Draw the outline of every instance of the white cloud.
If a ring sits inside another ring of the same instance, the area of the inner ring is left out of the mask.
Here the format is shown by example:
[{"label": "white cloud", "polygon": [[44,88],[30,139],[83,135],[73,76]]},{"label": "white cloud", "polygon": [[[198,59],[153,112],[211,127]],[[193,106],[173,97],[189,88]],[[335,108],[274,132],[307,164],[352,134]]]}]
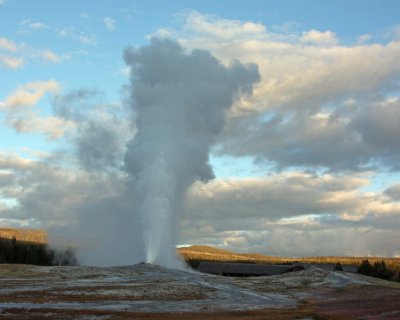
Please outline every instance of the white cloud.
[{"label": "white cloud", "polygon": [[329,31],[322,32],[317,30],[313,30],[315,29],[304,32],[303,33],[301,39],[304,42],[318,44],[333,45],[337,44],[338,41],[334,32],[327,30]]},{"label": "white cloud", "polygon": [[[194,185],[189,194],[189,206],[187,210],[192,217],[216,219],[227,217],[234,223],[234,219],[242,219],[244,215],[248,219],[262,219],[270,221],[310,214],[328,213],[338,215],[350,212],[358,218],[367,214],[373,206],[376,213],[386,212],[387,208],[383,208],[384,198],[377,199],[358,194],[357,190],[370,182],[366,176],[355,175],[347,177],[328,175],[317,176],[299,172],[292,172],[272,175],[264,178],[251,178],[215,180],[205,184],[201,183]],[[382,204],[381,209],[376,205],[377,201]],[[400,208],[398,206],[391,209]]]},{"label": "white cloud", "polygon": [[[18,53],[19,57],[12,56],[8,55],[0,54],[0,66],[10,69],[17,69],[23,66],[26,63],[24,62],[38,59],[42,59],[48,62],[57,63],[61,62],[65,58],[61,56],[48,49],[46,50],[37,49],[26,44],[22,44],[18,46],[12,41],[6,38],[2,37],[0,40],[0,50],[4,50],[15,53]],[[88,39],[83,39],[81,40],[88,43],[92,40]]]},{"label": "white cloud", "polygon": [[40,81],[28,83],[20,86],[13,92],[0,102],[0,110],[4,110],[6,117],[6,124],[19,133],[29,133],[36,132],[44,134],[50,139],[57,139],[63,136],[64,131],[74,129],[74,123],[71,121],[65,120],[55,116],[41,116],[38,111],[33,111],[32,108],[37,106],[46,93],[57,93],[61,88],[60,84],[54,80],[50,80],[48,81]]},{"label": "white cloud", "polygon": [[4,5],[7,1],[8,0],[0,0],[0,5]]},{"label": "white cloud", "polygon": [[397,184],[393,185],[384,191],[384,194],[391,198],[391,200],[400,202],[400,184]]},{"label": "white cloud", "polygon": [[116,24],[115,20],[109,17],[105,17],[103,20],[105,26],[109,31],[113,31],[115,28],[115,22]]},{"label": "white cloud", "polygon": [[[0,67],[2,67],[15,70],[21,67],[22,67],[25,62],[23,58],[19,57],[15,57],[7,55],[1,55],[0,53]],[[0,50],[3,50],[13,52],[17,52],[17,45],[12,41],[11,40],[4,37],[0,37]]]},{"label": "white cloud", "polygon": [[364,34],[360,36],[359,36],[357,40],[357,43],[362,44],[367,42],[370,41],[372,37],[370,37],[372,36],[368,34]]},{"label": "white cloud", "polygon": [[[238,115],[244,112],[264,111],[274,108],[304,109],[307,103],[307,109],[312,107],[317,108],[323,104],[337,99],[344,96],[364,94],[368,94],[385,86],[390,86],[394,84],[400,70],[400,62],[398,58],[400,51],[400,41],[394,41],[384,44],[373,43],[362,45],[357,44],[344,46],[338,45],[328,47],[320,44],[325,41],[333,44],[335,37],[331,32],[309,31],[304,33],[303,37],[316,40],[320,39],[321,43],[309,42],[303,42],[303,38],[295,33],[289,34],[283,34],[270,32],[265,28],[259,27],[255,28],[259,32],[251,33],[242,32],[240,27],[227,27],[231,24],[240,26],[244,23],[234,20],[218,19],[217,17],[193,13],[186,16],[184,23],[185,30],[211,30],[200,34],[189,34],[185,32],[171,31],[186,46],[190,48],[204,48],[209,50],[225,63],[238,59],[243,62],[252,62],[258,64],[262,78],[261,84],[256,88],[253,99],[248,103],[236,103],[234,110]],[[232,38],[227,38],[222,41],[225,31],[232,34]]]},{"label": "white cloud", "polygon": [[96,37],[93,35],[91,35],[81,34],[77,36],[78,41],[82,43],[82,44],[89,45],[95,45],[97,42]]},{"label": "white cloud", "polygon": [[17,47],[15,43],[12,41],[6,38],[2,37],[0,37],[0,49],[6,50],[8,51],[15,52],[17,51]]},{"label": "white cloud", "polygon": [[61,57],[56,54],[50,50],[46,50],[42,52],[43,58],[47,61],[54,63],[58,63],[62,61]]},{"label": "white cloud", "polygon": [[55,31],[58,37],[66,38],[75,41],[79,42],[86,45],[96,45],[97,43],[97,39],[95,35],[93,34],[89,34],[85,32],[78,32],[73,28],[64,28],[62,29],[55,29]]},{"label": "white cloud", "polygon": [[259,23],[249,22],[244,22],[237,20],[222,19],[216,16],[208,15],[204,15],[194,11],[192,11],[185,16],[186,22],[186,28],[197,33],[211,36],[223,39],[236,39],[245,36],[253,36],[262,35],[266,32],[266,28],[263,24]]},{"label": "white cloud", "polygon": [[38,30],[47,29],[48,27],[47,25],[41,22],[33,21],[27,19],[20,22],[20,25],[28,28],[32,30]]},{"label": "white cloud", "polygon": [[7,122],[10,127],[14,128],[17,132],[22,133],[41,133],[47,136],[51,140],[58,139],[63,136],[65,131],[73,129],[75,126],[72,122],[64,120],[58,117],[52,116],[41,116],[36,112],[28,112],[30,111],[20,114],[9,117]]},{"label": "white cloud", "polygon": [[17,58],[9,56],[0,55],[0,65],[8,69],[12,69],[15,70],[23,66],[25,62],[23,58]]},{"label": "white cloud", "polygon": [[44,95],[48,92],[54,93],[60,90],[61,86],[57,81],[53,80],[47,81],[40,81],[28,83],[20,86],[12,93],[8,96],[4,100],[0,102],[0,109],[11,109],[19,107],[30,107],[35,106]]},{"label": "white cloud", "polygon": [[148,38],[156,37],[159,38],[170,38],[174,35],[173,34],[170,30],[163,28],[159,28],[155,33],[147,37]]}]

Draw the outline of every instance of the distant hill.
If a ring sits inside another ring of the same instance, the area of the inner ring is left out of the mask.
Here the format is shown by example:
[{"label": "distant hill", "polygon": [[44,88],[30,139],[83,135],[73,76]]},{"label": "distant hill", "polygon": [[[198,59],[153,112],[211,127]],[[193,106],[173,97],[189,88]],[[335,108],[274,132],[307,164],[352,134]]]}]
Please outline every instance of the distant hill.
[{"label": "distant hill", "polygon": [[179,248],[179,252],[198,253],[204,254],[219,255],[229,255],[236,254],[232,252],[227,250],[220,249],[205,245],[191,245],[193,246]]},{"label": "distant hill", "polygon": [[178,253],[190,264],[195,267],[197,267],[198,263],[202,261],[233,262],[280,264],[293,263],[293,262],[313,264],[330,264],[339,262],[344,265],[360,265],[363,260],[367,259],[372,263],[383,260],[389,266],[395,270],[400,270],[400,258],[374,257],[358,257],[336,256],[320,256],[296,258],[287,257],[271,256],[260,254],[252,254],[254,253],[245,254],[237,253],[208,246],[200,245],[195,245],[187,247],[182,247],[178,249]]},{"label": "distant hill", "polygon": [[188,262],[193,261],[212,261],[237,262],[260,263],[264,263],[267,261],[271,263],[276,260],[287,262],[286,258],[268,256],[259,254],[246,254],[236,253],[231,251],[215,248],[210,246],[200,245],[194,245],[189,247],[182,247],[178,249],[178,253]]}]

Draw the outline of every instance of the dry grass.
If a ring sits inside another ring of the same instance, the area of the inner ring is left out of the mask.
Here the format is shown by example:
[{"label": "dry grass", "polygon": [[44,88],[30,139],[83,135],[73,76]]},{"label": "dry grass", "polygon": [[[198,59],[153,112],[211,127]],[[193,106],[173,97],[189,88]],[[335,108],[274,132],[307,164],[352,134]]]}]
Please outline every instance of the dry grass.
[{"label": "dry grass", "polygon": [[297,262],[315,264],[333,264],[339,262],[343,265],[359,265],[363,260],[368,259],[370,263],[383,260],[387,265],[389,267],[396,270],[400,270],[400,258],[374,257],[358,257],[336,256],[321,256],[297,258],[273,256],[258,254],[244,254],[236,253],[207,246],[196,246],[178,248],[178,252],[187,262],[200,261],[231,262],[261,263],[272,264],[281,264]]}]

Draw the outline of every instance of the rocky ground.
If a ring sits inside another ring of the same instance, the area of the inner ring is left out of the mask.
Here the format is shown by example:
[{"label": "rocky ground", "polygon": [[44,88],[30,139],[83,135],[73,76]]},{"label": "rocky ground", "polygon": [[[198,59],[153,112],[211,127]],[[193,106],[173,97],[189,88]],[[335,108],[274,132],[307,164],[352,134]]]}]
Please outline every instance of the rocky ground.
[{"label": "rocky ground", "polygon": [[140,264],[135,266],[106,268],[92,267],[44,267],[20,265],[0,265],[0,318],[9,319],[189,319],[374,319],[400,319],[400,284],[348,273],[328,271],[316,268],[304,271],[275,276],[251,278],[232,278],[208,275],[186,271],[173,270],[146,264]]}]

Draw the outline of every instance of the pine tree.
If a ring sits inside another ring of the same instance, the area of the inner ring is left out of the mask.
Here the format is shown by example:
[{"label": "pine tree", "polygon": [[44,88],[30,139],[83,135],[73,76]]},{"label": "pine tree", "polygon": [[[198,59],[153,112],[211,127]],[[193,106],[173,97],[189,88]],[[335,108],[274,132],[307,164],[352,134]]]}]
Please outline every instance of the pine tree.
[{"label": "pine tree", "polygon": [[372,275],[373,268],[369,261],[366,259],[365,261],[364,259],[358,268],[358,273],[365,275]]}]

